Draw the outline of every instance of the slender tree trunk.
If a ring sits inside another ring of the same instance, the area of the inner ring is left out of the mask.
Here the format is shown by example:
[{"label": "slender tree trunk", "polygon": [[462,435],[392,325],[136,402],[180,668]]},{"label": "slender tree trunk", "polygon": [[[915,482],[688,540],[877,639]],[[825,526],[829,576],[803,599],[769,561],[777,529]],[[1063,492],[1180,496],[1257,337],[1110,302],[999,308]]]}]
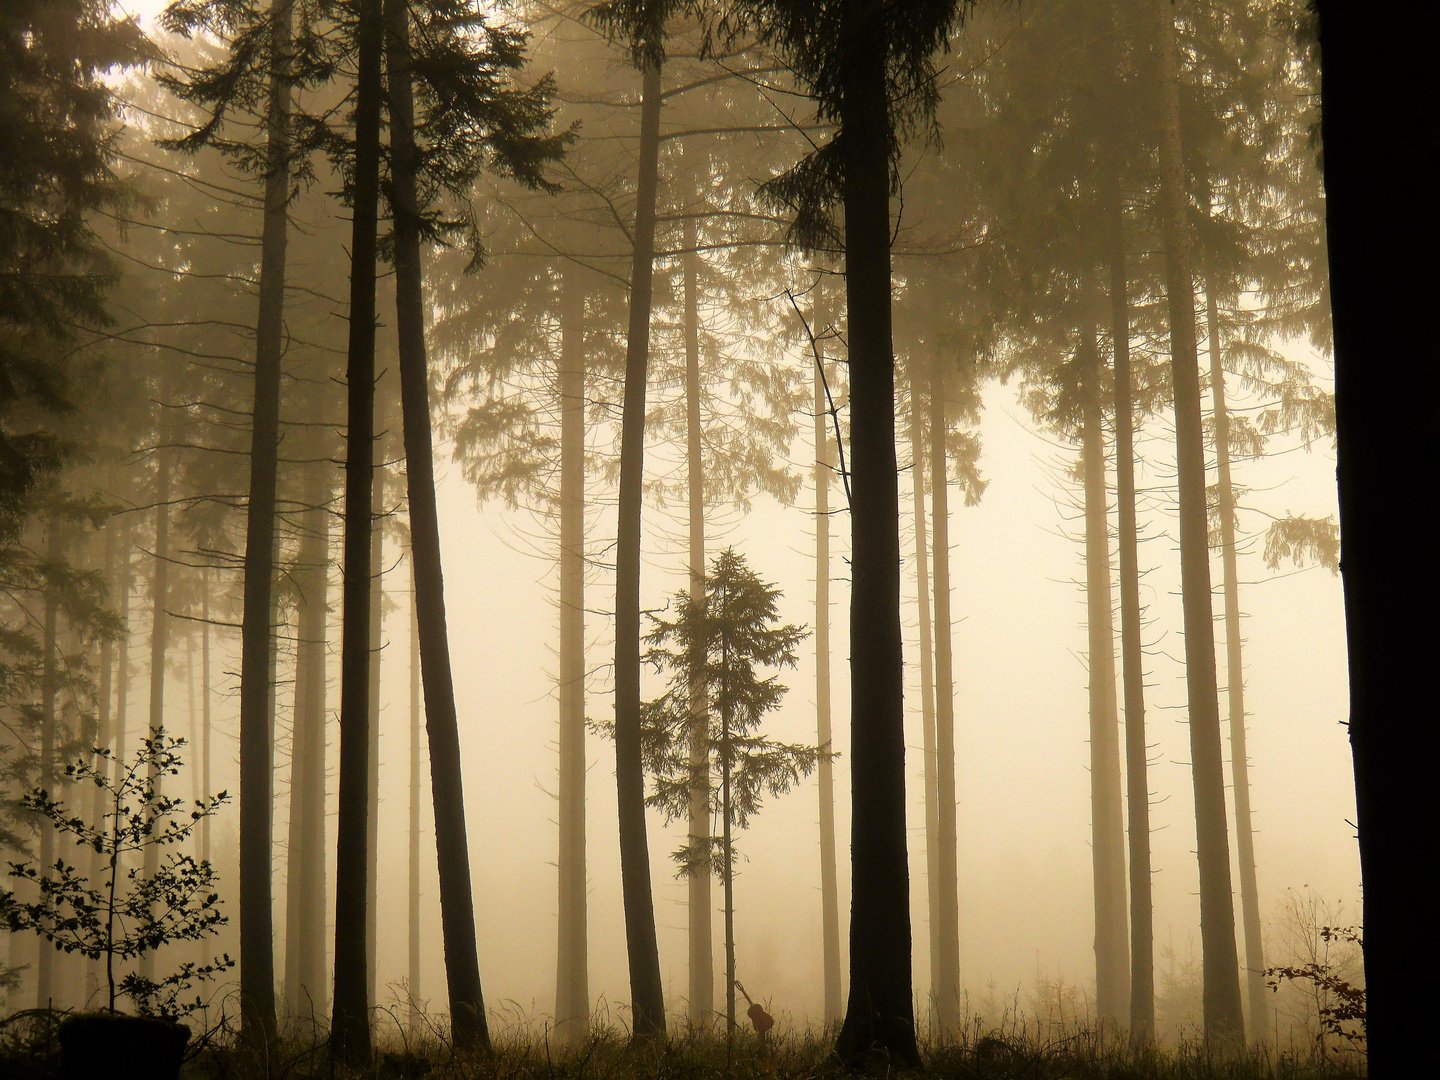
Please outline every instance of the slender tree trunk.
[{"label": "slender tree trunk", "polygon": [[1148,753],[1145,727],[1144,668],[1141,634],[1136,506],[1133,396],[1129,343],[1128,288],[1123,227],[1123,207],[1117,198],[1114,209],[1115,241],[1111,263],[1111,329],[1114,363],[1117,523],[1124,698],[1130,906],[1130,1023],[1133,1042],[1144,1047],[1153,1041],[1155,1020],[1153,914],[1150,844]]},{"label": "slender tree trunk", "polygon": [[118,785],[124,772],[127,747],[128,693],[131,676],[129,660],[129,625],[130,595],[133,585],[133,563],[131,559],[133,525],[128,516],[121,527],[120,546],[120,564],[117,582],[119,631],[117,638],[116,659],[115,749],[113,761],[112,782]]},{"label": "slender tree trunk", "polygon": [[420,894],[420,852],[421,782],[421,667],[419,653],[418,613],[413,586],[413,557],[412,553],[412,588],[410,609],[409,676],[409,796],[408,819],[407,988],[409,999],[408,1027],[412,1034],[419,1032],[421,1023]]},{"label": "slender tree trunk", "polygon": [[358,0],[356,33],[358,41],[347,384],[348,388],[344,527],[342,652],[336,882],[333,1016],[331,1031],[332,1050],[340,1060],[363,1065],[371,1056],[371,1038],[368,1006],[367,903],[367,851],[369,767],[370,561],[373,526],[374,412],[377,218],[384,12],[381,0]]},{"label": "slender tree trunk", "polygon": [[1161,101],[1160,176],[1177,452],[1182,590],[1191,753],[1199,866],[1204,1025],[1206,1038],[1243,1045],[1244,1025],[1235,934],[1213,630],[1204,455],[1185,168],[1183,160],[1177,59],[1172,7],[1168,0],[1156,0],[1160,25]]},{"label": "slender tree trunk", "polygon": [[[817,342],[818,363],[814,374],[815,418],[815,465],[814,470],[816,522],[815,636],[816,662],[817,744],[824,751],[817,764],[822,908],[823,1003],[826,1026],[840,1021],[842,1014],[842,991],[833,762],[830,752],[832,744],[830,649],[830,523],[829,492],[834,467],[827,430],[828,402],[825,390],[824,355]],[[817,301],[816,334],[822,333],[821,317],[825,310]]]},{"label": "slender tree trunk", "polygon": [[615,746],[622,885],[632,1000],[633,1035],[639,1039],[665,1033],[663,988],[658,956],[646,830],[640,720],[640,557],[644,453],[644,424],[652,290],[661,97],[659,68],[647,65],[643,73],[639,159],[622,423],[618,511],[614,679],[616,697]]},{"label": "slender tree trunk", "polygon": [[938,908],[940,965],[935,982],[939,1031],[957,1037],[961,1026],[958,921],[957,815],[952,628],[950,601],[948,521],[948,465],[946,445],[948,426],[947,378],[938,362],[931,387],[930,439],[935,607],[936,701],[936,767]]},{"label": "slender tree trunk", "polygon": [[299,556],[294,705],[286,910],[286,999],[291,1016],[316,1018],[324,1016],[328,992],[325,976],[325,904],[326,863],[324,810],[326,741],[326,650],[328,619],[328,573],[331,483],[328,464],[311,465],[307,479]]},{"label": "slender tree trunk", "polygon": [[[113,738],[111,705],[114,686],[114,642],[108,638],[101,642],[99,665],[99,684],[97,694],[97,722],[94,745],[88,750],[109,748]],[[113,590],[117,579],[116,565],[117,525],[112,519],[104,528],[103,553],[103,574],[107,586]],[[103,786],[91,785],[88,819],[98,828],[107,809]],[[102,962],[98,958],[87,961],[86,1001],[101,992]],[[95,883],[101,882],[105,864],[103,853],[92,850],[89,862],[88,881]],[[102,760],[99,755],[90,753],[91,766],[100,768]]]},{"label": "slender tree trunk", "polygon": [[1221,541],[1227,669],[1227,694],[1231,740],[1232,780],[1235,802],[1236,836],[1245,951],[1249,1025],[1257,1041],[1265,1041],[1267,996],[1264,973],[1265,966],[1256,872],[1248,763],[1236,542],[1236,507],[1231,475],[1228,410],[1226,404],[1218,309],[1212,281],[1207,280],[1207,321],[1215,439],[1218,468],[1218,495]]},{"label": "slender tree trunk", "polygon": [[[208,571],[204,571],[201,580],[201,611],[202,697],[201,708],[202,728],[199,748],[202,792],[205,798],[209,798],[213,790],[211,779],[212,745],[212,691],[209,594],[210,586]],[[211,862],[211,815],[207,815],[201,822],[200,837],[200,850],[201,862]]]},{"label": "slender tree trunk", "polygon": [[[53,798],[57,795],[55,762],[57,741],[58,645],[57,639],[59,604],[58,585],[52,581],[46,585],[44,600],[41,696],[41,739],[39,777],[40,787]],[[52,1006],[56,991],[56,961],[60,953],[42,938],[39,943],[36,971],[37,1009],[47,1009]],[[47,873],[54,869],[55,860],[55,828],[48,817],[39,816],[39,858],[42,869]],[[61,527],[58,516],[52,514],[47,525],[47,562],[55,576],[62,556]]]},{"label": "slender tree trunk", "polygon": [[251,465],[244,562],[240,707],[240,968],[242,1029],[256,1045],[271,1046],[276,1038],[271,877],[273,793],[273,749],[269,736],[272,592],[286,250],[289,179],[291,86],[288,76],[293,12],[290,0],[272,0],[270,45],[272,58],[266,130],[266,175],[252,424]]},{"label": "slender tree trunk", "polygon": [[[691,685],[690,765],[692,772],[687,839],[692,851],[703,848],[707,856],[704,873],[691,873],[688,878],[690,1012],[692,1023],[709,1024],[713,1011],[713,977],[710,848],[710,787],[708,702],[701,681]],[[685,373],[689,520],[689,572],[691,597],[697,602],[704,598],[706,564],[705,503],[701,401],[700,355],[697,283],[699,264],[696,218],[685,218],[683,267],[686,369]]]},{"label": "slender tree trunk", "polygon": [[[1330,295],[1334,319],[1337,465],[1350,701],[1348,728],[1354,763],[1360,862],[1363,875],[1368,1064],[1372,1076],[1405,1076],[1428,1053],[1433,1007],[1427,994],[1416,994],[1416,930],[1433,919],[1433,893],[1423,885],[1428,857],[1418,857],[1416,824],[1434,820],[1434,756],[1418,751],[1433,724],[1432,715],[1413,704],[1433,699],[1434,634],[1415,630],[1440,600],[1432,530],[1416,527],[1416,476],[1432,476],[1440,466],[1440,430],[1432,404],[1440,395],[1434,351],[1431,275],[1414,271],[1416,245],[1427,251],[1434,235],[1429,170],[1387,168],[1381,163],[1431,122],[1432,35],[1410,32],[1362,4],[1317,0],[1323,85],[1321,114]],[[1409,401],[1419,404],[1417,416],[1406,415]]]},{"label": "slender tree trunk", "polygon": [[726,977],[726,1016],[727,1038],[732,1037],[736,1030],[736,961],[734,927],[734,895],[733,890],[734,862],[731,787],[733,763],[728,711],[722,707],[720,711],[722,722],[722,798],[723,864],[721,869],[723,886]]},{"label": "slender tree trunk", "polygon": [[912,454],[912,495],[914,517],[921,687],[923,773],[928,900],[929,952],[931,978],[930,1008],[932,1028],[940,1024],[939,1001],[942,965],[940,939],[940,874],[939,867],[933,629],[931,609],[928,532],[925,503],[925,461],[928,451],[923,434],[924,424],[921,410],[924,406],[918,372],[911,372],[910,434]]},{"label": "slender tree trunk", "polygon": [[561,305],[562,340],[558,386],[561,407],[560,546],[559,818],[556,1034],[565,1043],[576,1043],[587,1035],[589,1014],[586,833],[585,668],[585,567],[584,536],[585,494],[585,410],[584,295],[576,267],[563,270]]},{"label": "slender tree trunk", "polygon": [[384,547],[383,520],[385,468],[381,466],[374,470],[372,490],[372,506],[375,512],[370,561],[370,589],[369,634],[371,657],[368,674],[369,690],[369,763],[367,801],[367,868],[366,937],[369,962],[367,973],[367,992],[370,1009],[376,1007],[377,951],[378,836],[381,663],[383,648],[383,553]]},{"label": "slender tree trunk", "polygon": [[[151,593],[152,605],[148,737],[155,740],[165,728],[165,667],[168,644],[168,587],[170,551],[169,534],[170,525],[169,504],[171,495],[173,451],[163,446],[159,451],[156,485],[156,515]],[[160,852],[155,844],[145,846],[143,858],[143,875],[146,880],[153,879],[158,869]],[[137,967],[141,977],[154,980],[156,955],[153,949],[139,956]],[[151,774],[157,799],[163,795],[163,775],[152,768]],[[162,433],[162,444],[169,437]]]},{"label": "slender tree trunk", "polygon": [[1082,328],[1081,349],[1083,406],[1082,461],[1084,488],[1086,589],[1088,638],[1094,924],[1094,944],[1096,968],[1096,1011],[1101,1021],[1128,1028],[1130,989],[1125,851],[1118,723],[1115,689],[1113,610],[1101,384],[1101,365],[1093,321]]},{"label": "slender tree trunk", "polygon": [[396,0],[388,7],[392,159],[396,228],[396,305],[403,428],[419,640],[431,765],[443,939],[452,1027],[456,1044],[466,1050],[489,1049],[489,1038],[479,969],[463,791],[461,753],[448,639],[433,463],[424,327],[423,286],[416,196],[408,6]]},{"label": "slender tree trunk", "polygon": [[885,67],[886,11],[848,3],[843,10],[840,34],[848,61],[842,119],[847,142],[843,181],[851,400],[852,617],[850,623],[852,703],[852,891],[849,1002],[836,1049],[844,1061],[859,1062],[882,1056],[904,1067],[920,1062],[914,1029],[906,813],[898,487],[894,413],[894,362],[891,323],[888,86]]}]

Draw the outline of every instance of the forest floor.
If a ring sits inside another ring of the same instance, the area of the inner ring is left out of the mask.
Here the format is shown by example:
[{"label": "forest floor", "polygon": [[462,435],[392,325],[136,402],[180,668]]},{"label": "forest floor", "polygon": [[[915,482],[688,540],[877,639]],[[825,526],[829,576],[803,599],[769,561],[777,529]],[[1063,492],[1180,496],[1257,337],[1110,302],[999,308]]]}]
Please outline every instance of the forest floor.
[{"label": "forest floor", "polygon": [[[813,1030],[760,1038],[747,1029],[732,1038],[684,1030],[659,1043],[632,1044],[618,1031],[598,1033],[579,1046],[560,1047],[539,1033],[498,1036],[491,1053],[483,1056],[457,1055],[439,1031],[427,1028],[420,1038],[380,1037],[369,1069],[347,1069],[329,1061],[322,1032],[291,1033],[265,1058],[237,1048],[223,1030],[197,1039],[182,1073],[184,1080],[542,1080],[841,1080],[849,1074],[832,1052],[834,1032]],[[1363,1057],[1345,1053],[1254,1048],[1241,1055],[1218,1056],[1197,1045],[1134,1051],[1121,1041],[1082,1031],[1043,1042],[1018,1033],[973,1034],[942,1045],[923,1046],[924,1076],[946,1080],[1333,1080],[1365,1077]],[[0,1074],[7,1080],[52,1080],[61,1074],[54,1019],[31,1013],[22,1022],[0,1021]],[[872,1075],[889,1077],[911,1071],[880,1067]]]}]

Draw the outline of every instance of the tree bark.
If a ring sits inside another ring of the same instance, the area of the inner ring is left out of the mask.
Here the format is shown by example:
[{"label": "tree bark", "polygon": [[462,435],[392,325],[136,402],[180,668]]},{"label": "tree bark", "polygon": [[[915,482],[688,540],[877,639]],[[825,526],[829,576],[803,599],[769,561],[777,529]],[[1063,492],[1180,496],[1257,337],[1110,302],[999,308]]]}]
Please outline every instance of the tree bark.
[{"label": "tree bark", "polygon": [[411,552],[412,586],[410,609],[409,666],[409,775],[408,838],[407,955],[408,1029],[413,1036],[421,1030],[422,1011],[420,1003],[422,991],[420,945],[420,864],[421,766],[422,682],[419,649],[418,612],[413,585],[413,551]]},{"label": "tree bark", "polygon": [[585,297],[576,267],[563,270],[561,305],[562,340],[558,386],[561,407],[560,544],[559,818],[556,1033],[565,1043],[577,1043],[588,1034],[589,1007],[586,830],[585,605],[584,517],[585,513]]},{"label": "tree bark", "polygon": [[733,875],[734,865],[731,780],[733,762],[728,709],[720,708],[722,724],[721,742],[722,750],[722,838],[723,860],[721,871],[723,887],[726,978],[726,1022],[727,1038],[732,1038],[736,1030],[736,952],[735,948]]},{"label": "tree bark", "polygon": [[[41,693],[41,744],[38,776],[40,787],[52,798],[56,797],[56,770],[58,671],[58,627],[59,597],[58,584],[52,580],[46,584],[44,599]],[[59,953],[50,943],[40,939],[36,969],[37,1009],[51,1008],[56,990],[56,961]],[[48,874],[55,865],[55,831],[49,817],[39,816],[39,859],[42,870]],[[58,576],[58,568],[62,555],[60,519],[52,513],[47,524],[47,561],[52,575]]]},{"label": "tree bark", "polygon": [[465,813],[460,742],[448,637],[434,473],[424,325],[424,301],[417,201],[411,62],[407,4],[394,0],[388,4],[392,169],[395,196],[396,306],[403,428],[420,653],[430,755],[445,962],[454,1041],[465,1051],[488,1050],[490,1044],[479,969]]},{"label": "tree bark", "polygon": [[[114,641],[107,637],[101,642],[99,664],[99,684],[97,690],[97,724],[93,747],[85,748],[93,767],[99,767],[102,759],[90,751],[109,747],[113,738],[111,705],[114,686]],[[112,518],[104,527],[103,550],[103,580],[112,588],[117,579],[116,564],[116,533],[118,526]],[[89,821],[99,826],[107,809],[103,786],[91,785],[89,805]],[[100,992],[103,966],[98,958],[87,961],[86,999]],[[89,880],[93,883],[101,881],[106,859],[100,851],[92,851],[89,862]]]},{"label": "tree bark", "polygon": [[1243,1046],[1244,1028],[1235,933],[1213,629],[1204,454],[1185,167],[1183,158],[1177,57],[1172,9],[1168,0],[1157,0],[1161,86],[1160,179],[1175,421],[1179,503],[1181,572],[1189,720],[1199,871],[1204,1027],[1206,1038]]},{"label": "tree bark", "polygon": [[289,67],[293,13],[290,0],[273,0],[270,15],[271,70],[266,126],[266,168],[252,421],[251,470],[247,510],[243,594],[240,706],[240,976],[242,1033],[256,1045],[272,1046],[276,1038],[271,877],[273,793],[273,748],[269,735],[272,593],[278,452],[289,178],[291,89]]},{"label": "tree bark", "polygon": [[[1427,1051],[1432,1022],[1429,995],[1416,994],[1415,932],[1433,917],[1433,899],[1422,878],[1430,859],[1417,856],[1416,823],[1434,820],[1433,756],[1418,751],[1433,721],[1413,704],[1433,697],[1434,631],[1419,631],[1440,600],[1432,531],[1415,527],[1415,476],[1432,475],[1439,465],[1440,430],[1433,404],[1438,395],[1429,275],[1414,271],[1414,251],[1428,249],[1435,233],[1429,170],[1387,168],[1382,163],[1430,123],[1431,34],[1406,32],[1364,5],[1319,0],[1326,227],[1334,334],[1339,508],[1350,691],[1349,735],[1354,762],[1358,835],[1363,879],[1368,1062],[1373,1076],[1404,1076]],[[1420,402],[1419,416],[1406,415],[1405,402]],[[1396,387],[1404,385],[1406,401],[1397,401]]]},{"label": "tree bark", "polygon": [[[705,503],[701,401],[700,351],[697,285],[699,263],[696,219],[691,215],[685,219],[683,269],[686,370],[685,376],[689,521],[689,587],[693,602],[703,600],[706,571]],[[691,1022],[708,1026],[714,1009],[711,898],[711,872],[707,858],[704,872],[688,875],[689,955],[689,1002]],[[710,846],[710,781],[708,703],[702,681],[691,685],[690,765],[693,774],[689,805],[688,840],[692,850],[703,847],[708,857]]]},{"label": "tree bark", "polygon": [[940,944],[940,877],[939,865],[933,631],[927,534],[928,530],[924,490],[928,448],[924,439],[921,409],[925,407],[920,387],[920,374],[916,371],[911,373],[910,435],[912,452],[912,494],[914,517],[921,688],[923,769],[931,988],[930,1001],[932,1027],[939,1025],[940,974],[943,965]]},{"label": "tree bark", "polygon": [[[829,421],[822,346],[817,342],[818,361],[814,376],[815,418],[815,464],[814,471],[816,524],[815,640],[816,664],[817,744],[824,752],[817,763],[822,907],[823,995],[824,1018],[827,1026],[842,1019],[842,996],[837,859],[834,812],[835,803],[833,774],[830,658],[830,519],[829,494],[834,466],[827,429]],[[824,333],[822,320],[828,320],[828,308],[821,304],[823,284],[817,284],[816,335]]]},{"label": "tree bark", "polygon": [[378,830],[381,664],[383,649],[383,608],[384,534],[383,525],[385,469],[383,465],[375,467],[372,482],[373,531],[371,545],[369,580],[370,585],[369,636],[371,658],[368,673],[369,735],[367,794],[367,868],[366,937],[369,962],[367,973],[367,993],[370,1009],[376,1007],[378,874]]},{"label": "tree bark", "polygon": [[[168,644],[168,624],[169,532],[170,526],[169,503],[171,495],[173,451],[162,446],[158,453],[153,564],[151,587],[152,615],[151,625],[149,707],[147,738],[154,739],[164,730],[165,709],[165,667]],[[159,866],[159,847],[151,843],[144,848],[142,870],[145,880],[153,879]],[[137,968],[142,977],[153,980],[155,976],[156,952],[152,950],[139,956]],[[150,773],[157,799],[163,796],[163,775],[152,768]],[[161,443],[167,442],[170,437],[162,425]]]},{"label": "tree bark", "polygon": [[1220,522],[1226,648],[1227,696],[1231,742],[1232,784],[1235,802],[1236,836],[1245,950],[1246,988],[1249,1008],[1248,1020],[1255,1038],[1263,1043],[1267,1029],[1265,967],[1254,846],[1247,747],[1236,541],[1236,506],[1231,474],[1228,410],[1226,405],[1218,309],[1212,279],[1206,282],[1210,370],[1215,440],[1218,469],[1218,507]]},{"label": "tree bark", "polygon": [[[212,690],[209,591],[209,571],[202,574],[202,626],[201,630],[202,654],[202,731],[200,748],[201,786],[207,800],[213,790],[211,776],[212,752]],[[211,862],[211,815],[207,815],[201,822],[201,862]]]},{"label": "tree bark", "polygon": [[1130,988],[1125,851],[1118,723],[1115,688],[1113,610],[1104,442],[1101,364],[1093,321],[1082,328],[1080,351],[1083,402],[1082,461],[1084,488],[1086,591],[1088,637],[1090,770],[1092,810],[1092,853],[1097,1015],[1101,1020],[1121,1027],[1129,1027]]},{"label": "tree bark", "polygon": [[331,493],[328,464],[311,465],[307,481],[297,577],[299,590],[294,698],[286,911],[286,1002],[292,1016],[323,1017],[326,1008],[325,953],[325,862],[326,656],[328,613],[329,500]]},{"label": "tree bark", "polygon": [[940,964],[935,982],[939,1032],[958,1037],[961,1027],[958,921],[957,814],[952,627],[950,599],[948,520],[948,467],[946,443],[948,428],[947,378],[937,358],[930,394],[930,437],[936,677],[936,759],[938,946]]},{"label": "tree bark", "polygon": [[633,1034],[638,1040],[665,1033],[663,989],[658,954],[646,830],[640,720],[640,555],[643,488],[645,406],[652,290],[661,97],[659,68],[648,65],[643,72],[639,159],[622,420],[616,561],[615,704],[616,773],[622,884],[632,1002]]},{"label": "tree bark", "polygon": [[359,0],[357,11],[357,60],[349,328],[347,363],[347,423],[344,525],[342,651],[336,878],[333,1018],[331,1030],[332,1053],[341,1061],[362,1065],[371,1059],[371,1037],[368,1005],[367,904],[367,851],[369,758],[370,570],[374,452],[376,265],[384,15],[381,0]]},{"label": "tree bark", "polygon": [[1121,203],[1117,199],[1114,206],[1115,244],[1111,259],[1111,330],[1114,368],[1117,524],[1125,726],[1126,785],[1130,906],[1130,1025],[1133,1042],[1142,1047],[1153,1042],[1155,1017],[1153,918],[1150,842],[1148,751],[1145,726],[1144,671],[1139,593],[1138,544],[1136,515],[1133,386],[1129,345],[1128,287]]},{"label": "tree bark", "polygon": [[903,670],[899,578],[898,482],[895,444],[889,193],[889,138],[883,19],[889,18],[888,9],[857,11],[858,4],[846,4],[840,31],[848,60],[840,118],[848,145],[842,171],[851,398],[852,596],[851,600],[852,770],[852,892],[849,1001],[836,1049],[842,1060],[858,1063],[883,1057],[902,1067],[920,1063],[914,1028],[906,812]]}]

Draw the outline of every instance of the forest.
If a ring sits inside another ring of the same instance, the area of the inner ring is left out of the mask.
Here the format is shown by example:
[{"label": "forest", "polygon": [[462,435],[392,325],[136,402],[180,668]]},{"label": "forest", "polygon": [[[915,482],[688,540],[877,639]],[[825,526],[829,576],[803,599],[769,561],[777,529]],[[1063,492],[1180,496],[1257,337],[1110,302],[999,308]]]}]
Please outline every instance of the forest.
[{"label": "forest", "polygon": [[1435,231],[1409,150],[1424,129],[1421,38],[1341,0],[142,0],[6,0],[0,15],[0,1064],[5,1077],[751,1077],[923,1071],[958,1077],[1400,1076],[1430,1022],[1415,991],[1429,783],[1420,743],[1433,660],[1434,557],[1416,497],[1438,462],[1427,269],[1410,268]]}]

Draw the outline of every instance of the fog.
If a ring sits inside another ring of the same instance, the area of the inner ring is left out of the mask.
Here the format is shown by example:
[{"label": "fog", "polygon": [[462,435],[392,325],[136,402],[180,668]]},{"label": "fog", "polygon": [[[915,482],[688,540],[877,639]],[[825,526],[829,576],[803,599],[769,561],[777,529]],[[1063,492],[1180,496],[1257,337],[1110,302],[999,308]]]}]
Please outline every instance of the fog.
[{"label": "fog", "polygon": [[[903,650],[906,838],[917,1023],[941,995],[932,977],[920,621],[909,421],[926,370],[958,372],[979,408],[947,417],[959,973],[963,1023],[1034,1026],[1109,1018],[1098,1005],[1085,492],[1074,373],[1090,348],[1107,380],[1115,350],[1106,303],[1109,241],[1093,240],[1087,177],[1115,177],[1128,241],[1157,1032],[1164,1041],[1201,1031],[1201,894],[1180,555],[1183,529],[1165,272],[1164,153],[1146,104],[1113,125],[1134,124],[1134,148],[1108,143],[1097,40],[1125,40],[1126,91],[1137,98],[1152,76],[1150,27],[1129,6],[1071,0],[1061,5],[982,5],[942,34],[937,135],[916,134],[893,161],[891,289],[898,375],[894,409]],[[491,1032],[542,1033],[556,1021],[560,845],[561,303],[574,280],[582,301],[584,595],[584,874],[589,1000],[596,1023],[632,1024],[631,942],[621,877],[615,741],[620,447],[632,260],[639,231],[640,85],[627,32],[609,39],[579,5],[497,5],[488,15],[531,28],[507,85],[530,87],[553,70],[548,105],[523,138],[573,131],[537,158],[538,187],[503,156],[514,150],[469,150],[479,161],[461,190],[423,175],[425,322],[446,622],[480,973]],[[6,436],[59,431],[66,446],[18,487],[5,571],[5,802],[0,844],[17,859],[44,831],[17,801],[113,735],[108,642],[128,640],[129,753],[144,730],[157,587],[153,518],[169,513],[173,569],[163,724],[185,738],[178,786],[189,799],[201,749],[195,684],[202,631],[210,649],[211,789],[232,799],[217,811],[211,857],[225,921],[198,948],[189,942],[160,949],[160,965],[226,952],[239,958],[242,577],[245,564],[265,162],[263,100],[232,102],[226,135],[251,147],[191,152],[156,144],[200,129],[203,98],[181,101],[176,88],[228,54],[216,27],[166,30],[157,0],[132,6],[162,56],[96,76],[114,98],[110,166],[140,197],[88,208],[107,315],[78,316],[62,339],[74,406],[1,399]],[[1197,335],[1231,895],[1243,984],[1242,860],[1236,845],[1219,485],[1209,379],[1216,284],[1227,339],[1227,408],[1252,450],[1234,451],[1247,758],[1260,915],[1268,967],[1308,959],[1291,953],[1319,930],[1361,922],[1342,596],[1330,543],[1338,515],[1322,191],[1304,138],[1314,75],[1304,36],[1226,56],[1245,34],[1220,32],[1182,0],[1179,33],[1194,195],[1182,195],[1204,252],[1189,297]],[[791,167],[840,122],[818,114],[779,46],[702,55],[699,23],[674,13],[664,84],[639,577],[642,635],[691,587],[686,429],[686,273],[695,274],[706,393],[706,558],[730,547],[777,590],[779,622],[814,629],[816,610],[815,355],[824,351],[849,439],[850,328],[843,230],[817,244],[790,229],[794,215],[755,186]],[[325,996],[334,988],[351,209],[359,174],[349,50],[293,95],[297,115],[323,116],[336,135],[295,152],[280,403],[271,847],[274,976],[282,1025],[306,1013],[285,995],[301,548],[317,505],[329,518],[324,658]],[[449,1014],[428,742],[421,744],[419,984],[411,983],[408,905],[413,594],[388,156],[381,166],[375,462],[384,473],[373,957],[377,1034],[412,1025],[412,1007]],[[818,775],[766,799],[735,843],[735,974],[786,1030],[823,1027],[826,1017]],[[849,988],[851,750],[851,512],[839,476],[829,486],[831,691],[843,985]],[[689,1017],[689,884],[672,857],[688,826],[645,811],[665,1013]],[[4,935],[0,995],[21,1010],[49,988],[65,1007],[104,996],[77,956],[38,982],[39,944],[18,928]],[[1114,682],[1107,731],[1127,721],[1113,399],[1102,416],[1106,581],[1113,581]],[[778,675],[788,689],[762,730],[788,745],[817,743],[816,653],[813,633]],[[95,577],[95,610],[66,599],[38,672],[60,521],[74,534],[61,558]],[[1278,993],[1251,1039],[1293,1040],[1313,1020]],[[211,1011],[239,1013],[240,968],[228,968],[203,990]],[[1101,20],[1076,60],[1035,27]],[[1296,518],[1317,534],[1295,557],[1274,547],[1275,525]],[[725,997],[719,869],[714,879],[715,1001]],[[1226,112],[1226,93],[1283,134],[1258,134]],[[1075,158],[1038,159],[1081,129],[1099,132]],[[134,560],[125,627],[115,557]],[[665,675],[641,665],[641,698],[665,692]],[[688,106],[684,87],[705,78],[726,88]],[[434,137],[435,95],[420,97],[422,139]],[[1287,413],[1297,393],[1329,424]],[[1246,64],[1281,73],[1263,95]]]}]

